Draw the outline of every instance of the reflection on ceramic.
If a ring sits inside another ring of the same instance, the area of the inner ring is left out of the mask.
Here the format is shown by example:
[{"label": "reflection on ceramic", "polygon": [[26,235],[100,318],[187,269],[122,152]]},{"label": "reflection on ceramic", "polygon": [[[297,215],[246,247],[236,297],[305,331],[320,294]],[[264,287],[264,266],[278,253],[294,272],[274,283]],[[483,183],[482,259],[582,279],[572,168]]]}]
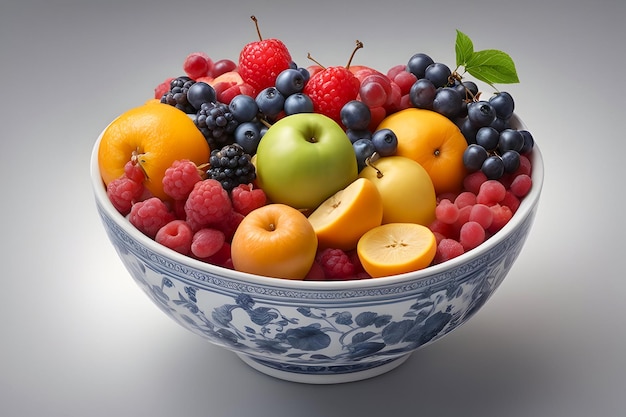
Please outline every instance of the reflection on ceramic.
[{"label": "reflection on ceramic", "polygon": [[188,330],[234,352],[252,367],[269,375],[287,380],[308,383],[336,383],[360,380],[382,374],[400,365],[417,349],[442,337],[465,322],[481,308],[502,282],[518,256],[531,229],[540,196],[543,179],[543,162],[538,147],[533,150],[533,188],[511,221],[498,233],[481,246],[453,260],[417,272],[370,280],[322,282],[284,280],[251,275],[206,264],[171,251],[143,235],[115,210],[108,200],[98,172],[95,144],[91,164],[91,172],[97,208],[107,234],[128,271],[142,289],[163,312]]}]

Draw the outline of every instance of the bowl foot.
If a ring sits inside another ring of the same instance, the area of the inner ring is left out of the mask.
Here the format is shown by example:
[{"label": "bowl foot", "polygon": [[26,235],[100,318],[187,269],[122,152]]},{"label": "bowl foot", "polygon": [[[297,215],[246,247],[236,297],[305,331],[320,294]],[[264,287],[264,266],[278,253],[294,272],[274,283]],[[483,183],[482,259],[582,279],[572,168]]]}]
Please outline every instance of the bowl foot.
[{"label": "bowl foot", "polygon": [[401,365],[407,360],[411,353],[390,359],[367,363],[359,363],[355,365],[322,366],[312,365],[304,365],[286,364],[255,358],[245,354],[237,353],[237,355],[246,364],[260,372],[273,377],[292,382],[311,384],[334,384],[352,382],[368,379],[381,375],[390,371]]}]

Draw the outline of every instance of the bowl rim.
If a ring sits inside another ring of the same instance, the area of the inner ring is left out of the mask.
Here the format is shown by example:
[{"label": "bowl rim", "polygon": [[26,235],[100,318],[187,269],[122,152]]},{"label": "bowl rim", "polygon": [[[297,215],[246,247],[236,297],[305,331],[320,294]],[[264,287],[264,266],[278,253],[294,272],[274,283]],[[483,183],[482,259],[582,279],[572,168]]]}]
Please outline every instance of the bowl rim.
[{"label": "bowl rim", "polygon": [[[99,171],[98,156],[99,144],[108,124],[99,135],[92,148],[90,163],[90,174],[93,193],[97,203],[106,214],[110,218],[133,239],[159,255],[203,272],[225,278],[262,286],[273,286],[288,289],[309,291],[369,289],[384,286],[426,280],[441,273],[455,268],[466,263],[473,258],[479,257],[499,244],[508,236],[510,231],[518,226],[533,210],[538,203],[544,183],[544,166],[542,154],[536,142],[530,154],[532,162],[532,188],[522,200],[518,209],[512,218],[502,229],[476,248],[448,261],[419,270],[385,277],[355,280],[336,280],[322,281],[296,280],[263,276],[242,272],[207,263],[179,253],[158,243],[131,225],[127,218],[116,210],[108,197]],[[528,129],[515,112],[512,117],[513,126],[519,129]],[[193,276],[188,278],[194,280]]]}]

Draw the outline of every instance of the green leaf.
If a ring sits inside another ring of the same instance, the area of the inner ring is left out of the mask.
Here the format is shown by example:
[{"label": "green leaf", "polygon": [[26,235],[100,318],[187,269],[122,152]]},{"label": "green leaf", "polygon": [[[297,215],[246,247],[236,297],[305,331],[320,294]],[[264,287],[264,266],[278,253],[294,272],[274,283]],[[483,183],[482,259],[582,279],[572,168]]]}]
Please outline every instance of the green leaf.
[{"label": "green leaf", "polygon": [[503,84],[518,83],[519,81],[514,62],[508,54],[498,50],[491,49],[474,52],[466,62],[464,66],[467,72],[476,78],[491,85],[496,83]]},{"label": "green leaf", "polygon": [[456,57],[456,61],[457,67],[464,66],[471,58],[474,53],[474,49],[472,40],[465,34],[457,29],[457,35],[455,45]]}]

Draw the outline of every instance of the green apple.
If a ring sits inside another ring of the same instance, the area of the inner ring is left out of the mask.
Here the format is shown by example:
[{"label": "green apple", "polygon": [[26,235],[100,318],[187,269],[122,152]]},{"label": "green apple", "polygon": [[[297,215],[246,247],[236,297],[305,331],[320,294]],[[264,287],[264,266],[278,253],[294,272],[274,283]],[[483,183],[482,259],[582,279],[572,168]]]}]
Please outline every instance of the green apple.
[{"label": "green apple", "polygon": [[371,180],[378,189],[383,201],[383,216],[382,223],[415,223],[427,226],[435,219],[436,199],[435,189],[428,173],[419,163],[407,157],[399,156],[385,156],[373,161],[360,172],[359,176]]},{"label": "green apple", "polygon": [[272,202],[286,204],[298,209],[314,209],[331,196],[348,185],[358,177],[357,161],[351,142],[340,125],[327,116],[317,113],[299,113],[282,118],[270,127],[259,142],[256,155],[257,182]]}]

